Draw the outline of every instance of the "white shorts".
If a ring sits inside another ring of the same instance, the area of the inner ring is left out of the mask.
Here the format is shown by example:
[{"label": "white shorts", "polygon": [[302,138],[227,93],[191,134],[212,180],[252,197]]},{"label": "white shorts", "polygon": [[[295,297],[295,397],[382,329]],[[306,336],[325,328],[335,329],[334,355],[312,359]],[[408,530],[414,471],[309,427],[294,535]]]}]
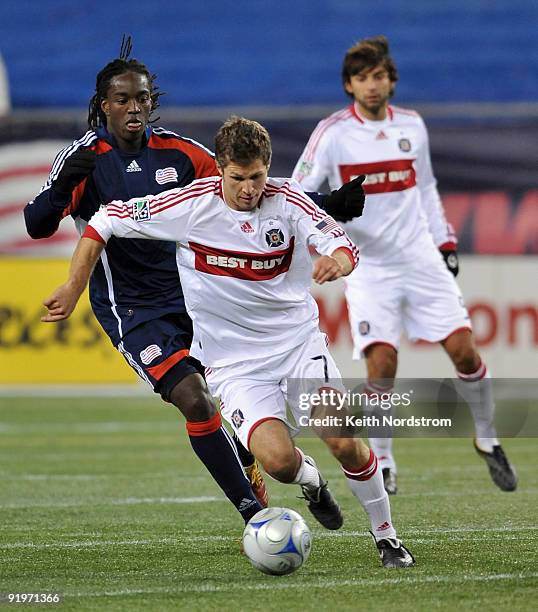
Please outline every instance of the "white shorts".
[{"label": "white shorts", "polygon": [[408,266],[377,266],[360,263],[353,273],[346,278],[346,296],[354,346],[353,359],[360,359],[369,345],[383,343],[399,348],[401,334],[404,330],[411,342],[421,339],[431,342],[439,342],[458,329],[471,329],[471,321],[460,290],[452,274],[448,271],[441,255]]},{"label": "white shorts", "polygon": [[[221,414],[232,427],[245,447],[249,448],[250,435],[257,425],[266,420],[275,419],[283,421],[289,428],[292,435],[298,432],[297,424],[301,422],[299,417],[310,414],[310,406],[306,399],[306,394],[317,393],[321,389],[334,389],[339,393],[345,393],[340,373],[327,347],[326,335],[316,330],[304,343],[285,353],[271,356],[267,358],[251,360],[223,367],[206,369],[206,379],[210,392],[221,399]],[[287,406],[292,416],[294,423],[288,419]]]}]

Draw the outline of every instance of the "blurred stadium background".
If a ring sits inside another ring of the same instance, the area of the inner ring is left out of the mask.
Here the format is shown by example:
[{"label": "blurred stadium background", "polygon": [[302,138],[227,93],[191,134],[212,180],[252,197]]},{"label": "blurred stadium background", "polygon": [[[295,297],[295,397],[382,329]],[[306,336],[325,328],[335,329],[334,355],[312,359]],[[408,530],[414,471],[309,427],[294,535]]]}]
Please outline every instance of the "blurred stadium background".
[{"label": "blurred stadium background", "polygon": [[[259,120],[269,128],[274,144],[273,176],[288,176],[318,119],[348,103],[340,84],[340,65],[345,50],[358,38],[382,33],[388,36],[401,75],[394,103],[419,109],[429,126],[433,163],[449,220],[455,225],[462,255],[460,282],[474,322],[478,346],[496,377],[535,378],[538,372],[538,68],[538,4],[532,0],[449,0],[443,3],[424,0],[338,0],[169,2],[165,1],[116,3],[20,0],[4,5],[0,29],[0,51],[5,65],[0,126],[0,385],[6,390],[64,384],[124,384],[139,390],[139,383],[98,327],[87,305],[81,305],[73,319],[59,326],[40,325],[41,300],[64,279],[76,236],[72,221],[64,220],[61,231],[46,241],[30,241],[25,231],[21,209],[43,184],[56,151],[86,130],[86,107],[94,89],[96,73],[118,53],[123,32],[134,37],[134,55],[158,75],[159,87],[164,91],[159,124],[212,146],[216,127],[232,112]],[[316,290],[323,325],[344,375],[353,376],[363,373],[351,360],[351,344],[341,285]],[[450,364],[437,347],[404,345],[401,376],[451,376]]]}]

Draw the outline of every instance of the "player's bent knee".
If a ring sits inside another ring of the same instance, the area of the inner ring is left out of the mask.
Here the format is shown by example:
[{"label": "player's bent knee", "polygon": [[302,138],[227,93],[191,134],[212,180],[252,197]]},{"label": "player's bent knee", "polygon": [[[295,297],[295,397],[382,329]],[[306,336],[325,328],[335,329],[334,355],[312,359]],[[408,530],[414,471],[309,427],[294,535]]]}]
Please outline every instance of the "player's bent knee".
[{"label": "player's bent knee", "polygon": [[177,406],[185,417],[187,421],[196,422],[205,421],[211,419],[216,413],[216,409],[211,399],[201,397],[189,403],[185,403],[181,406]]},{"label": "player's bent knee", "polygon": [[374,344],[365,351],[368,367],[369,378],[382,379],[395,379],[397,368],[397,353],[394,348],[383,344]]},{"label": "player's bent knee", "polygon": [[463,347],[457,350],[451,355],[454,365],[458,372],[469,374],[475,372],[480,365],[480,357],[473,347]]},{"label": "player's bent knee", "polygon": [[188,421],[197,422],[208,420],[216,414],[216,408],[213,399],[208,390],[205,382],[201,376],[197,374],[193,374],[180,381],[172,390],[170,394],[170,400],[180,411]]},{"label": "player's bent knee", "polygon": [[261,461],[264,470],[273,478],[282,483],[291,483],[294,479],[296,475],[297,469],[294,456],[290,456],[286,455],[268,457],[264,460]]}]

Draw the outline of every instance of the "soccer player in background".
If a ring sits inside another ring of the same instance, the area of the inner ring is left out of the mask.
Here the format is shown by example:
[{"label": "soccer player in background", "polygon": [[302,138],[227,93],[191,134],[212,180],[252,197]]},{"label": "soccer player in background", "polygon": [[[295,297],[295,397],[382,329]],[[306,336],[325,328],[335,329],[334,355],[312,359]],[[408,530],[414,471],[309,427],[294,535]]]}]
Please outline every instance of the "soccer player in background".
[{"label": "soccer player in background", "polygon": [[[469,316],[454,277],[458,274],[457,240],[446,220],[431,165],[427,130],[421,117],[414,111],[390,105],[398,75],[386,38],[380,36],[362,40],[348,50],[343,61],[342,79],[345,92],[352,100],[350,106],[331,115],[316,126],[293,172],[293,177],[307,190],[315,190],[327,179],[332,190],[338,188],[358,175],[366,174],[364,186],[367,196],[363,216],[343,225],[361,253],[361,264],[346,280],[346,296],[351,324],[355,359],[366,358],[368,382],[367,390],[371,395],[391,393],[396,373],[400,335],[403,328],[411,340],[421,339],[441,344],[454,365],[458,379],[458,390],[470,407],[475,426],[475,450],[486,462],[494,483],[504,491],[516,490],[517,477],[498,440],[494,422],[494,403],[490,375],[475,347]],[[393,494],[397,492],[396,468],[390,436],[369,440],[382,466],[387,492]]]},{"label": "soccer player in background", "polygon": [[[323,526],[338,530],[344,519],[313,459],[304,455],[293,443],[286,413],[286,400],[297,421],[301,418],[298,393],[292,389],[292,379],[299,381],[302,394],[319,393],[329,385],[344,393],[339,373],[318,326],[318,310],[309,290],[312,278],[320,284],[349,274],[357,263],[357,250],[333,219],[320,209],[291,179],[268,179],[272,145],[266,129],[256,122],[233,116],[218,130],[215,149],[220,177],[195,180],[190,186],[124,202],[116,201],[101,209],[89,222],[72,260],[69,280],[44,301],[49,313],[41,319],[52,323],[70,316],[104,247],[113,237],[168,240],[175,242],[187,309],[195,327],[191,354],[206,366],[206,380],[212,394],[221,398],[222,414],[271,476],[282,482],[300,485],[312,513]],[[320,436],[341,465],[348,484],[369,516],[372,533],[384,567],[407,567],[414,564],[413,557],[396,536],[391,519],[389,501],[375,455],[359,438]],[[312,268],[309,246],[313,245],[321,255]]]},{"label": "soccer player in background", "polygon": [[[186,312],[176,261],[174,244],[162,241],[127,241],[114,238],[109,243],[94,271],[90,285],[90,301],[96,317],[116,348],[123,354],[128,364],[166,401],[175,405],[186,418],[189,437],[194,450],[218,483],[246,520],[259,509],[252,501],[227,433],[207,391],[201,364],[189,355],[192,333],[192,324]],[[129,36],[122,44],[120,57],[107,64],[97,75],[95,93],[89,104],[88,132],[56,155],[47,183],[35,199],[27,205],[24,212],[27,229],[32,238],[44,238],[53,234],[64,217],[71,215],[80,233],[100,205],[115,199],[128,199],[138,194],[157,194],[172,187],[188,185],[194,179],[217,175],[217,170],[213,154],[197,142],[161,128],[150,126],[152,113],[158,108],[160,94],[155,77],[143,63],[129,58],[133,44]],[[347,218],[361,213],[364,196],[359,180],[350,189],[327,196],[318,196],[324,205]],[[263,506],[267,505],[267,493],[261,473],[253,457],[236,439],[235,445],[256,496]]]}]

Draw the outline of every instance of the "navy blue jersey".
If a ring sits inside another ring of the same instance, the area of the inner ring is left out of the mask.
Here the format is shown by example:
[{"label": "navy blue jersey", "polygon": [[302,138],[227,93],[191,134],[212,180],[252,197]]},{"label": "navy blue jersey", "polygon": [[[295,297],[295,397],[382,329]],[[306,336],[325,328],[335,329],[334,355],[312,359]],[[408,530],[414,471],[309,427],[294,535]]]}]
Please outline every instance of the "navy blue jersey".
[{"label": "navy blue jersey", "polygon": [[[113,136],[104,128],[89,131],[81,138],[62,150],[56,157],[47,182],[35,199],[24,208],[27,230],[33,238],[48,237],[56,231],[62,218],[69,215],[73,217],[80,233],[101,205],[117,199],[125,200],[187,185],[194,179],[217,175],[213,154],[196,142],[160,128],[147,127],[143,146],[138,153],[125,153],[119,149]],[[95,315],[115,346],[119,344],[122,337],[139,324],[172,313],[186,313],[177,267],[174,242],[112,238],[108,243],[92,275],[90,282],[90,300]],[[61,170],[66,158],[81,147],[85,147],[96,151],[96,168],[88,178],[83,180],[70,195],[60,194],[54,188],[54,182]]]}]

